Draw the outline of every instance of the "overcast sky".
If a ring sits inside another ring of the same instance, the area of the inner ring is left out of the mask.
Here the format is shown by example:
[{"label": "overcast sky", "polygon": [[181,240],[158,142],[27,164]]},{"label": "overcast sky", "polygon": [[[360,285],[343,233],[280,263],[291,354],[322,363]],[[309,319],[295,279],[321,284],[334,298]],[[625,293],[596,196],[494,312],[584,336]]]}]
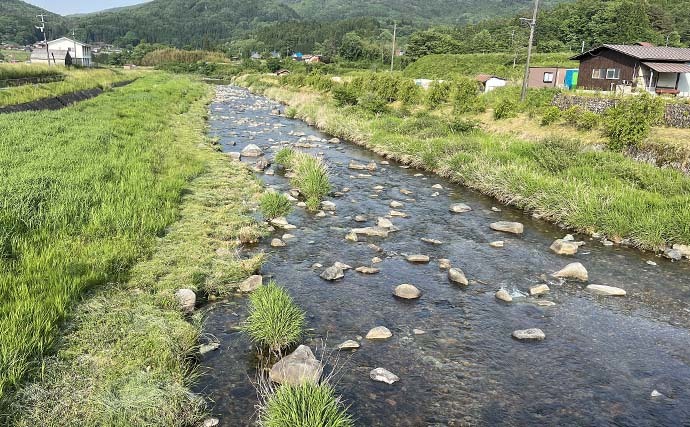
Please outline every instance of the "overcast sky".
[{"label": "overcast sky", "polygon": [[49,11],[63,15],[81,13],[97,12],[101,10],[143,3],[151,0],[23,0],[27,2],[43,8]]}]

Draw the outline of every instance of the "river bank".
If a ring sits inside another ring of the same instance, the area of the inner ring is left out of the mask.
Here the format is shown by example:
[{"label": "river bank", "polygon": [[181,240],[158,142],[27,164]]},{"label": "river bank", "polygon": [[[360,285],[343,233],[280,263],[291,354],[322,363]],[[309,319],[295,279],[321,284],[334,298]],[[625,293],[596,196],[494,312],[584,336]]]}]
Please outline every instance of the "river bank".
[{"label": "river bank", "polygon": [[687,245],[690,241],[690,210],[683,208],[690,204],[690,178],[680,172],[637,162],[620,153],[590,148],[576,140],[553,137],[533,142],[471,128],[466,131],[453,131],[443,119],[429,114],[401,116],[390,113],[373,114],[356,107],[337,107],[329,93],[280,85],[280,79],[267,76],[245,76],[236,82],[289,106],[291,115],[304,120],[331,134],[362,145],[379,154],[437,174],[496,198],[502,202],[516,206],[539,218],[609,241],[661,252],[673,245]]}]

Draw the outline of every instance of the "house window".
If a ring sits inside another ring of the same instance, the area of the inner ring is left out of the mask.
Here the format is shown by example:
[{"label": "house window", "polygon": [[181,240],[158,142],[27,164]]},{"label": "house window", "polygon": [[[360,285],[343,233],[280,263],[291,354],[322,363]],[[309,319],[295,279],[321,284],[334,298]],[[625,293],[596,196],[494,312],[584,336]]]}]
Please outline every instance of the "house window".
[{"label": "house window", "polygon": [[605,77],[606,71],[605,69],[593,69],[592,75],[592,79],[602,79]]},{"label": "house window", "polygon": [[612,80],[616,80],[620,79],[620,69],[607,69],[606,72],[606,79]]},{"label": "house window", "polygon": [[553,83],[554,79],[554,73],[550,72],[545,72],[543,76],[543,82],[546,83]]}]

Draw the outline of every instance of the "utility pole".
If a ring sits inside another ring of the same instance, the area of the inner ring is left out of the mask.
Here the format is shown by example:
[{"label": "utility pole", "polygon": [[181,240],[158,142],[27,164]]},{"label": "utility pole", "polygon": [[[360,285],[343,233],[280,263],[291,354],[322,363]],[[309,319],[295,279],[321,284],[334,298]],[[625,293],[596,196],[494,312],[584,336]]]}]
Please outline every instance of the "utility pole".
[{"label": "utility pole", "polygon": [[44,36],[44,43],[46,50],[46,56],[48,64],[49,67],[50,65],[50,58],[49,49],[47,41],[46,28],[45,16],[44,14],[41,14],[36,17],[40,19],[41,26],[35,26],[35,28],[40,30]]},{"label": "utility pole", "polygon": [[393,72],[394,68],[394,62],[396,46],[397,25],[397,22],[394,22],[393,42],[390,71]]},{"label": "utility pole", "polygon": [[513,29],[511,35],[511,50],[512,48],[514,54],[513,63],[513,68],[515,68],[517,63],[517,50],[515,46],[515,36],[516,32],[515,29]]},{"label": "utility pole", "polygon": [[530,33],[525,71],[522,89],[521,94],[521,101],[524,102],[526,98],[527,94],[528,84],[530,72],[530,65],[532,49],[534,39],[534,35],[537,22],[537,18],[539,5],[539,0],[535,0],[535,4],[534,8],[533,17],[531,20],[525,18],[521,18],[521,21],[528,24],[530,27]]},{"label": "utility pole", "polygon": [[583,39],[581,47],[581,53],[584,53],[585,47],[585,42]]},{"label": "utility pole", "polygon": [[74,56],[75,54],[74,62],[77,63],[77,53],[76,42],[75,33],[75,29],[72,29],[72,36],[74,48]]}]

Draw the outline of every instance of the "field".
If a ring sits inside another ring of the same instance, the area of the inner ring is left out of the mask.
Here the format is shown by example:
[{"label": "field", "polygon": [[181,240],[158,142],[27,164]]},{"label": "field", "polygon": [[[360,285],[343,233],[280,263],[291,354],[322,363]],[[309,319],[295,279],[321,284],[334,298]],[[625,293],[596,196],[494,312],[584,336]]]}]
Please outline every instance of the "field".
[{"label": "field", "polygon": [[[255,270],[262,258],[239,260],[234,254],[238,234],[253,226],[242,202],[261,190],[249,172],[213,149],[203,135],[209,87],[186,78],[155,73],[129,86],[56,112],[24,113],[0,115],[0,181],[4,190],[0,205],[0,384],[3,414],[9,413],[32,425],[172,425],[198,421],[204,404],[191,398],[186,388],[194,375],[185,361],[197,343],[198,329],[175,310],[173,291],[184,286],[209,294],[221,294]],[[68,333],[56,342],[62,321],[68,320]],[[28,374],[32,384],[17,390]],[[192,196],[183,198],[184,189],[193,189]],[[35,126],[38,121],[57,124],[53,126]],[[73,308],[83,295],[88,298]],[[48,357],[56,348],[57,356]]]},{"label": "field", "polygon": [[2,64],[0,67],[0,80],[12,79],[16,79],[62,75],[63,68],[35,65],[15,64]]},{"label": "field", "polygon": [[280,87],[275,79],[264,77],[239,80],[243,84],[252,85],[272,98],[286,103],[294,108],[296,117],[308,120],[333,135],[360,143],[378,153],[442,175],[510,204],[520,207],[540,217],[590,234],[597,233],[617,241],[627,239],[634,245],[646,249],[658,249],[673,243],[688,244],[690,240],[690,201],[690,178],[675,170],[659,168],[635,161],[621,153],[591,148],[590,144],[558,135],[538,140],[527,140],[508,134],[492,131],[473,129],[469,122],[455,122],[447,107],[429,109],[420,105],[403,109],[373,113],[356,106],[337,107],[328,92],[316,92],[308,88]]},{"label": "field", "polygon": [[9,62],[13,59],[20,62],[24,62],[28,60],[30,56],[30,53],[25,51],[9,50],[4,50],[0,49],[0,53],[4,58],[5,62]]},{"label": "field", "polygon": [[[493,54],[437,55],[429,55],[421,58],[407,67],[404,71],[405,76],[413,78],[442,79],[449,79],[458,75],[472,77],[482,73],[494,75],[512,80],[521,80],[524,72],[524,62],[519,62],[513,68],[513,55],[501,53],[491,53]],[[538,53],[533,56],[532,66],[554,66],[578,68],[578,63],[569,60],[573,53],[554,53],[544,54]]]},{"label": "field", "polygon": [[[97,88],[109,88],[114,83],[122,81],[135,79],[144,74],[140,71],[130,71],[103,69],[79,69],[65,70],[64,68],[59,70],[67,75],[63,81],[57,82],[7,88],[0,90],[0,107],[10,105],[25,103],[45,98],[58,96],[82,90]],[[20,70],[35,70],[39,72],[48,68],[22,65]],[[4,70],[14,69],[17,65],[0,65],[0,75],[9,72]]]}]

